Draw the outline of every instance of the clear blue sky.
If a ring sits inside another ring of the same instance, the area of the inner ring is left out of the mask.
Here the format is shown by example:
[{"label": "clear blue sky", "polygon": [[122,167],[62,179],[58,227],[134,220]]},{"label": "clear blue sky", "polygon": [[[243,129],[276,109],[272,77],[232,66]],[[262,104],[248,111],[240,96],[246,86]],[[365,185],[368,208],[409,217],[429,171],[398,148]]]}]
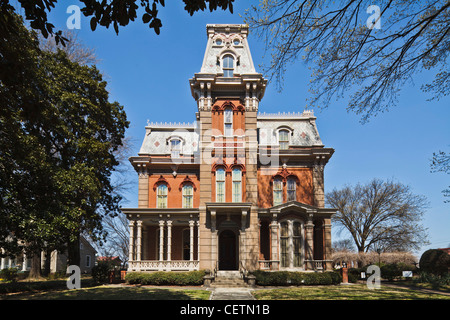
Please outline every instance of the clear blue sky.
[{"label": "clear blue sky", "polygon": [[[449,176],[443,173],[430,173],[430,162],[433,152],[450,149],[450,98],[446,97],[440,101],[427,102],[429,96],[420,90],[420,85],[431,81],[431,77],[424,72],[414,78],[417,83],[407,85],[401,92],[398,104],[388,112],[379,115],[363,126],[358,117],[345,111],[346,99],[339,100],[323,111],[315,110],[319,132],[325,145],[334,148],[335,152],[325,170],[325,192],[348,184],[365,183],[373,178],[394,179],[410,186],[414,193],[425,195],[431,203],[424,217],[424,225],[428,228],[431,245],[423,248],[419,253],[431,247],[446,247],[450,245],[450,203],[445,203],[441,191],[449,185]],[[166,7],[159,12],[163,25],[159,37],[139,20],[121,29],[118,37],[112,29],[97,28],[95,32],[90,31],[88,19],[83,17],[79,37],[86,46],[94,48],[100,61],[98,68],[105,74],[112,100],[116,100],[124,106],[131,124],[127,134],[134,139],[133,155],[137,154],[144,136],[147,119],[151,121],[194,122],[196,104],[190,93],[188,79],[200,70],[206,44],[206,23],[243,23],[243,18],[238,15],[256,1],[236,1],[233,14],[221,11],[197,13],[192,17],[184,10],[182,0],[166,1]],[[302,111],[306,104],[310,74],[301,61],[290,67],[286,75],[283,92],[277,92],[275,84],[269,84],[264,98],[260,104],[260,112]],[[65,11],[70,4],[80,4],[75,0],[61,2],[50,16],[57,28],[64,29],[69,15]],[[255,67],[263,63],[264,43],[250,33],[249,40]],[[137,208],[137,175],[130,170],[134,184],[131,192],[126,195],[128,201],[124,206]],[[334,240],[339,237],[333,232]]]}]

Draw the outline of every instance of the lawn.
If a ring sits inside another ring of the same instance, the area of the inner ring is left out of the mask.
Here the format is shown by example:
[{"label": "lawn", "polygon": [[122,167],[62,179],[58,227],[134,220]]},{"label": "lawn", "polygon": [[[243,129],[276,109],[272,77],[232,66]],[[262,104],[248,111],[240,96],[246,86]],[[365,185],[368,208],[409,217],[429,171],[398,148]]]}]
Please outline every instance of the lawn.
[{"label": "lawn", "polygon": [[411,289],[406,289],[393,287],[383,286],[379,289],[369,290],[365,284],[355,284],[351,285],[323,286],[313,286],[293,287],[278,289],[269,289],[255,290],[253,293],[257,300],[421,300],[450,299],[450,295],[437,294]]},{"label": "lawn", "polygon": [[98,286],[71,290],[58,290],[34,292],[28,292],[0,295],[0,300],[206,300],[210,297],[210,292],[202,289],[168,289],[164,288],[124,286],[125,287],[115,286]]}]

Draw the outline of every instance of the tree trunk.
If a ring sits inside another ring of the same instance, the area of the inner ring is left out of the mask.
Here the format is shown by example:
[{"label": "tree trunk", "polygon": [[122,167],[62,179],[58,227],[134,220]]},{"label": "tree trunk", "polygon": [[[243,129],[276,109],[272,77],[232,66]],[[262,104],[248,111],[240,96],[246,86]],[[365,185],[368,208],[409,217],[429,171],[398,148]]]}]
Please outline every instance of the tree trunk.
[{"label": "tree trunk", "polygon": [[75,265],[80,266],[80,239],[79,234],[75,240],[68,243],[68,265]]},{"label": "tree trunk", "polygon": [[38,279],[42,278],[41,269],[41,253],[39,252],[34,252],[32,253],[31,262],[31,267],[30,272],[28,278],[31,279]]}]

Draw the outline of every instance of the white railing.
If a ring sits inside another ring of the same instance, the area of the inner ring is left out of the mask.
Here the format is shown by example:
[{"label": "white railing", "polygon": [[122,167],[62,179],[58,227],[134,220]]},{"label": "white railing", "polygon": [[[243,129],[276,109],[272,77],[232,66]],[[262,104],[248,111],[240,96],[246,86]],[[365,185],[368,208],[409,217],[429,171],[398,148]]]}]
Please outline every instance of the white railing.
[{"label": "white railing", "polygon": [[274,262],[277,263],[279,263],[279,260],[259,260],[259,266],[260,270],[272,270],[272,266]]},{"label": "white railing", "polygon": [[199,270],[199,261],[179,260],[166,261],[150,260],[145,260],[141,261],[128,261],[128,271],[186,271]]}]

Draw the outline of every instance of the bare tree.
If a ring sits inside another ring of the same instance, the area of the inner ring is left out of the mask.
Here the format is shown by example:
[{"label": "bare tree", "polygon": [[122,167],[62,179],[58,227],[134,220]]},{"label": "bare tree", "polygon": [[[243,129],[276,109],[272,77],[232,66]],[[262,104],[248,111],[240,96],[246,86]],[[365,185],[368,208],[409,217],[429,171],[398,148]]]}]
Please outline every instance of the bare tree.
[{"label": "bare tree", "polygon": [[339,190],[335,189],[326,194],[326,201],[328,206],[338,209],[337,213],[333,216],[333,222],[339,227],[346,229],[350,233],[359,252],[365,252],[376,249],[383,251],[405,251],[419,249],[422,245],[427,244],[427,231],[421,224],[422,217],[428,204],[426,197],[413,194],[408,186],[391,181],[385,181],[378,179],[374,179],[365,185],[347,186]]},{"label": "bare tree", "polygon": [[41,50],[52,52],[55,52],[59,49],[64,51],[72,62],[75,62],[81,65],[90,65],[97,64],[99,60],[96,55],[94,49],[86,47],[78,37],[78,33],[72,30],[66,30],[62,32],[62,35],[66,40],[64,47],[61,43],[57,44],[55,36],[50,36],[46,38],[39,34],[39,41]]},{"label": "bare tree", "polygon": [[367,0],[328,1],[322,0],[308,1],[304,0],[261,0],[259,6],[254,6],[245,13],[245,21],[265,42],[267,52],[271,53],[271,62],[262,70],[282,88],[283,77],[288,65],[300,59],[311,65],[312,70],[310,107],[327,107],[332,98],[341,98],[347,92],[351,91],[351,99],[347,109],[361,115],[361,122],[367,122],[370,117],[387,110],[395,104],[399,92],[405,83],[413,79],[413,75],[426,69],[436,71],[436,76],[433,82],[422,87],[424,91],[432,92],[435,99],[448,95],[450,87],[450,76],[447,63],[450,46],[450,0],[409,1],[403,0],[380,0],[375,3]]},{"label": "bare tree", "polygon": [[[433,156],[431,166],[431,172],[443,172],[447,174],[450,174],[450,153],[444,152],[445,151],[440,151],[437,153],[433,153]],[[450,185],[448,188],[443,190],[442,193],[443,193],[445,197],[450,197]],[[450,202],[450,200],[446,200],[445,202]]]}]

